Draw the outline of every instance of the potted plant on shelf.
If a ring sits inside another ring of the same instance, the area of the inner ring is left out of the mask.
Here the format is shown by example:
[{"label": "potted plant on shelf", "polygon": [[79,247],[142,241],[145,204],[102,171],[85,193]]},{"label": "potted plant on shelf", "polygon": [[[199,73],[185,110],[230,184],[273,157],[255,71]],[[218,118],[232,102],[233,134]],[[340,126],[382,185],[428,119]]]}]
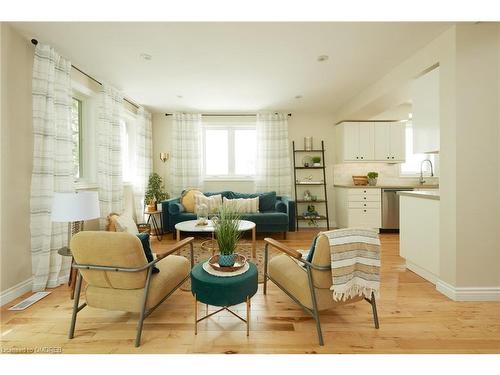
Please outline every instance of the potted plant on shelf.
[{"label": "potted plant on shelf", "polygon": [[376,186],[377,182],[378,174],[377,172],[370,172],[367,174],[368,180],[368,184],[371,186]]},{"label": "potted plant on shelf", "polygon": [[165,190],[165,188],[162,179],[159,174],[154,172],[149,177],[147,189],[145,193],[145,203],[147,206],[147,211],[152,212],[157,210],[157,203],[169,198],[169,194]]},{"label": "potted plant on shelf", "polygon": [[241,236],[241,232],[238,230],[239,228],[240,215],[235,211],[227,207],[223,206],[219,208],[217,216],[212,219],[214,228],[215,236],[218,246],[220,254],[219,257],[219,265],[223,267],[230,267],[234,265],[235,261],[234,253],[236,249],[236,246]]},{"label": "potted plant on shelf", "polygon": [[315,157],[312,157],[313,165],[314,167],[318,167],[321,166],[321,157],[317,156],[313,156]]}]

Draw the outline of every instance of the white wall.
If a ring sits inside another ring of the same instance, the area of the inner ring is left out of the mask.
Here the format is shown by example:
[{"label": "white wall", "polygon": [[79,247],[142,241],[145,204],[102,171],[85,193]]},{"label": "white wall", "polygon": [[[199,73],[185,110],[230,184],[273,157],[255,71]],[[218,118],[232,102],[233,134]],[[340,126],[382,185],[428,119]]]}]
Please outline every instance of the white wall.
[{"label": "white wall", "polygon": [[[331,225],[334,225],[333,181],[334,145],[334,136],[333,119],[331,115],[298,113],[293,113],[288,120],[289,126],[289,132],[290,152],[291,150],[291,142],[295,141],[298,148],[303,148],[303,140],[304,136],[312,136],[314,140],[314,147],[320,147],[321,140],[325,141],[327,168],[328,195],[330,200],[329,205],[329,209]],[[171,138],[172,120],[172,116],[166,116],[162,113],[155,113],[153,117],[153,165],[154,171],[160,174],[164,179],[167,190],[170,190],[170,162],[163,163],[159,158],[159,152],[171,152],[172,148]],[[209,191],[232,190],[242,192],[255,192],[255,186],[253,181],[205,181],[203,190]],[[301,158],[297,157],[297,162],[301,162]],[[318,203],[317,207],[320,212],[320,206]],[[318,188],[310,188],[311,191]]]},{"label": "white wall", "polygon": [[31,83],[33,56],[33,46],[5,23],[1,23],[1,30],[1,170],[1,227],[0,260],[1,264],[0,291],[4,291],[31,278],[30,205],[30,186],[32,167],[32,153],[33,143],[32,138]]}]

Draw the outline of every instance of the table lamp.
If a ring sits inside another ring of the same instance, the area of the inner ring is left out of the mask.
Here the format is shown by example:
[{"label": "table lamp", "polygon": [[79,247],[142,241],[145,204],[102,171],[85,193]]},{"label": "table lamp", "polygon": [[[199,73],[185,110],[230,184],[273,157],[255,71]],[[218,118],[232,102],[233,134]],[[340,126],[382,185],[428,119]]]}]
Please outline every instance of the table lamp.
[{"label": "table lamp", "polygon": [[72,234],[71,225],[75,222],[82,222],[86,220],[96,219],[100,217],[100,210],[97,192],[85,191],[86,192],[54,193],[51,214],[51,222],[68,222],[68,250]]}]

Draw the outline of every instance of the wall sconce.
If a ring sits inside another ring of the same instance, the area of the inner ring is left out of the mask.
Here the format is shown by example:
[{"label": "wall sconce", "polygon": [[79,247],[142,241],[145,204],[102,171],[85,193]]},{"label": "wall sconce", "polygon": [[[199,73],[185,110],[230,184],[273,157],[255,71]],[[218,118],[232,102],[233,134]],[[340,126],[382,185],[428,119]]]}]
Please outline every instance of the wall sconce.
[{"label": "wall sconce", "polygon": [[160,160],[165,163],[169,158],[169,153],[161,152],[160,155]]}]

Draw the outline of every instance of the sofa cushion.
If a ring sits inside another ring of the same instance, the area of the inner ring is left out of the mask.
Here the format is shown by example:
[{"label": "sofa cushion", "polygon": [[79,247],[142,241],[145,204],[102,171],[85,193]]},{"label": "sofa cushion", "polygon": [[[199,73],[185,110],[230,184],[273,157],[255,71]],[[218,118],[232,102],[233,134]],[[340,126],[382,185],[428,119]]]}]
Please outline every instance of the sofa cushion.
[{"label": "sofa cushion", "polygon": [[183,206],[186,212],[194,213],[195,205],[195,195],[198,194],[202,194],[201,191],[194,189],[190,189],[188,190],[184,190],[182,193],[181,197],[180,202]]},{"label": "sofa cushion", "polygon": [[275,206],[277,199],[276,192],[272,192],[258,193],[245,193],[233,192],[232,197],[226,197],[229,199],[236,199],[243,198],[245,199],[259,197],[259,212],[267,211],[271,211],[275,210]]},{"label": "sofa cushion", "polygon": [[278,212],[287,213],[287,206],[284,202],[280,201],[277,201],[275,205],[275,211]]},{"label": "sofa cushion", "polygon": [[266,225],[271,224],[273,225],[286,224],[288,223],[288,215],[284,213],[279,213],[272,211],[274,212],[261,213],[243,214],[241,219],[251,221],[257,224],[262,224]]},{"label": "sofa cushion", "polygon": [[259,209],[259,197],[253,198],[244,198],[230,199],[224,198],[223,206],[235,212],[240,213],[258,213]]},{"label": "sofa cushion", "polygon": [[177,203],[170,203],[168,206],[168,213],[174,215],[176,215],[185,212],[184,206],[181,205],[183,204]]},{"label": "sofa cushion", "polygon": [[195,194],[195,209],[194,213],[197,213],[197,209],[199,205],[204,204],[206,205],[209,213],[216,213],[222,205],[222,195],[218,194],[210,196],[204,196],[206,195],[199,193],[201,194]]}]

